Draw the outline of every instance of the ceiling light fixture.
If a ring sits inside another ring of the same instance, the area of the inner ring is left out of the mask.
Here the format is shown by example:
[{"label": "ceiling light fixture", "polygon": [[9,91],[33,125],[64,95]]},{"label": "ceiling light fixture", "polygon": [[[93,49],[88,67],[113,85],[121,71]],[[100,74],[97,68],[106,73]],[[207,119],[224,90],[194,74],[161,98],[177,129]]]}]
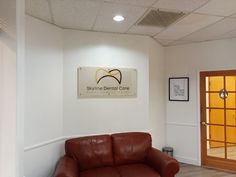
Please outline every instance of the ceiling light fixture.
[{"label": "ceiling light fixture", "polygon": [[124,21],[125,18],[121,15],[117,15],[113,17],[114,22],[115,21],[118,22]]}]

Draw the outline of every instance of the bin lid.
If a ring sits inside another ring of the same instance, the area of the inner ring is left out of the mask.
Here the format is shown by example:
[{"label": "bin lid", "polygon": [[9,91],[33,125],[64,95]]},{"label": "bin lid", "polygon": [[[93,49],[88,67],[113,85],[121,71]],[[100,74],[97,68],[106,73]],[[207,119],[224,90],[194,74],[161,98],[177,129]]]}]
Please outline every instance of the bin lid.
[{"label": "bin lid", "polygon": [[173,149],[172,147],[164,147],[163,150],[166,151],[170,152],[174,150]]}]

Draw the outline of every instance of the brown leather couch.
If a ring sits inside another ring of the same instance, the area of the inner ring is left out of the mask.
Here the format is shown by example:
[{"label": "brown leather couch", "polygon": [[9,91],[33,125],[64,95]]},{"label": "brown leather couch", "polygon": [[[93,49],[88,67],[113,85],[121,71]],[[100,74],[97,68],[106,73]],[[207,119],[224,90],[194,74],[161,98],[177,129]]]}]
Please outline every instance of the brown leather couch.
[{"label": "brown leather couch", "polygon": [[60,159],[53,177],[174,177],[179,170],[179,165],[177,161],[156,149],[152,148],[151,143],[151,137],[149,133],[134,132],[130,133],[123,133],[108,135],[91,136],[72,139],[66,141],[65,146],[66,155]]}]

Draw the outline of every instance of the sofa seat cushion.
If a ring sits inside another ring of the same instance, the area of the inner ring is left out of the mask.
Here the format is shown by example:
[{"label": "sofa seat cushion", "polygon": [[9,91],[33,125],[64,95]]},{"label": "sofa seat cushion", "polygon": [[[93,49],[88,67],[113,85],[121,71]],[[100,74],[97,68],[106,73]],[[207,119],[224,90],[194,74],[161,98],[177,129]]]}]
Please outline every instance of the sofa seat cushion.
[{"label": "sofa seat cushion", "polygon": [[88,170],[81,172],[79,176],[82,177],[120,177],[120,176],[116,169],[111,167],[104,167],[100,168],[96,168]]},{"label": "sofa seat cushion", "polygon": [[117,170],[121,176],[122,177],[161,177],[155,170],[144,164],[131,164],[129,165],[118,166],[117,169]]}]

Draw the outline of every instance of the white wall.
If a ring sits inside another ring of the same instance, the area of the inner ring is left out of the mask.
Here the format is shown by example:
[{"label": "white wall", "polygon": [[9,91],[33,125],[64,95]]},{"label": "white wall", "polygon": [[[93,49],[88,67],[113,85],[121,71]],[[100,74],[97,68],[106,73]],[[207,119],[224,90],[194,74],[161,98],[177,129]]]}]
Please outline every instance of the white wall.
[{"label": "white wall", "polygon": [[[235,69],[236,65],[236,59],[235,61],[236,51],[236,39],[229,39],[227,40],[222,40],[184,45],[169,47],[167,47],[165,51],[166,67],[166,81],[167,81],[168,77],[185,76],[190,78],[190,102],[173,102],[167,101],[166,106],[167,128],[167,144],[174,147],[175,155],[180,161],[195,164],[200,164],[200,139],[199,134],[200,128],[199,121],[200,123],[199,106],[199,71],[220,70]],[[166,82],[166,87],[167,90],[168,83]],[[166,93],[166,101],[168,96]]]},{"label": "white wall", "polygon": [[17,73],[16,71],[17,79],[17,93],[16,91],[17,97],[17,108],[16,112],[17,116],[17,123],[16,121],[17,127],[16,133],[17,141],[17,152],[16,150],[17,156],[17,165],[16,163],[17,168],[16,172],[19,177],[23,177],[24,175],[24,118],[25,120],[24,111],[24,82],[25,74],[24,76],[25,60],[25,0],[17,0],[16,3],[17,8],[16,12],[17,30],[17,56],[16,54],[17,60]]},{"label": "white wall", "polygon": [[56,142],[58,141],[47,144],[43,144],[42,146],[37,146],[34,148],[29,148],[31,149],[25,151],[24,162],[25,160],[24,176],[27,177],[52,177],[54,171],[57,163],[59,159],[64,153],[64,143],[61,141]]},{"label": "white wall", "polygon": [[[25,71],[25,171],[25,177],[45,177],[49,176],[54,168],[60,154],[61,148],[60,143],[56,143],[52,145],[50,144],[55,142],[51,140],[57,139],[62,136],[63,106],[63,53],[62,30],[59,28],[28,16],[26,16],[26,48]],[[50,148],[52,146],[55,148]]]},{"label": "white wall", "polygon": [[2,32],[0,32],[0,176],[5,176],[14,177],[16,174],[16,116],[16,54],[15,50],[10,47],[6,43],[2,41]]},{"label": "white wall", "polygon": [[[129,131],[145,131],[149,130],[148,123],[149,125],[149,83],[148,38],[142,37],[123,35],[74,31],[70,30],[65,30],[64,33],[64,113],[63,111],[64,123],[63,121],[65,135],[76,135],[80,136],[85,135]],[[114,98],[81,99],[77,98],[77,68],[85,66],[96,67],[101,66],[123,68],[137,68],[137,88],[138,94],[137,98]]]},{"label": "white wall", "polygon": [[[164,92],[164,48],[148,37],[141,36],[123,35],[88,32],[82,32],[70,30],[64,30],[64,110],[63,114],[64,120],[63,124],[64,130],[64,134],[67,136],[75,135],[80,136],[92,134],[96,134],[129,131],[150,131],[153,136],[153,144],[159,148],[163,147],[165,143],[165,99],[164,94],[157,94]],[[83,66],[95,67],[99,66],[125,68],[136,68],[138,73],[138,87],[137,85],[138,94],[137,98],[113,98],[83,99],[77,98],[77,68]],[[150,89],[149,83],[151,78]]]},{"label": "white wall", "polygon": [[166,119],[165,108],[166,99],[165,94],[165,75],[164,60],[165,62],[164,55],[164,47],[163,47],[155,41],[152,39],[150,39],[149,48],[149,115],[150,119],[149,126],[151,130],[152,137],[153,143],[154,146],[160,149],[166,144],[166,122],[165,117]]},{"label": "white wall", "polygon": [[7,177],[17,177],[16,168],[16,155],[17,140],[16,137],[16,2],[15,0],[3,1],[5,0],[0,0],[0,176]]}]

